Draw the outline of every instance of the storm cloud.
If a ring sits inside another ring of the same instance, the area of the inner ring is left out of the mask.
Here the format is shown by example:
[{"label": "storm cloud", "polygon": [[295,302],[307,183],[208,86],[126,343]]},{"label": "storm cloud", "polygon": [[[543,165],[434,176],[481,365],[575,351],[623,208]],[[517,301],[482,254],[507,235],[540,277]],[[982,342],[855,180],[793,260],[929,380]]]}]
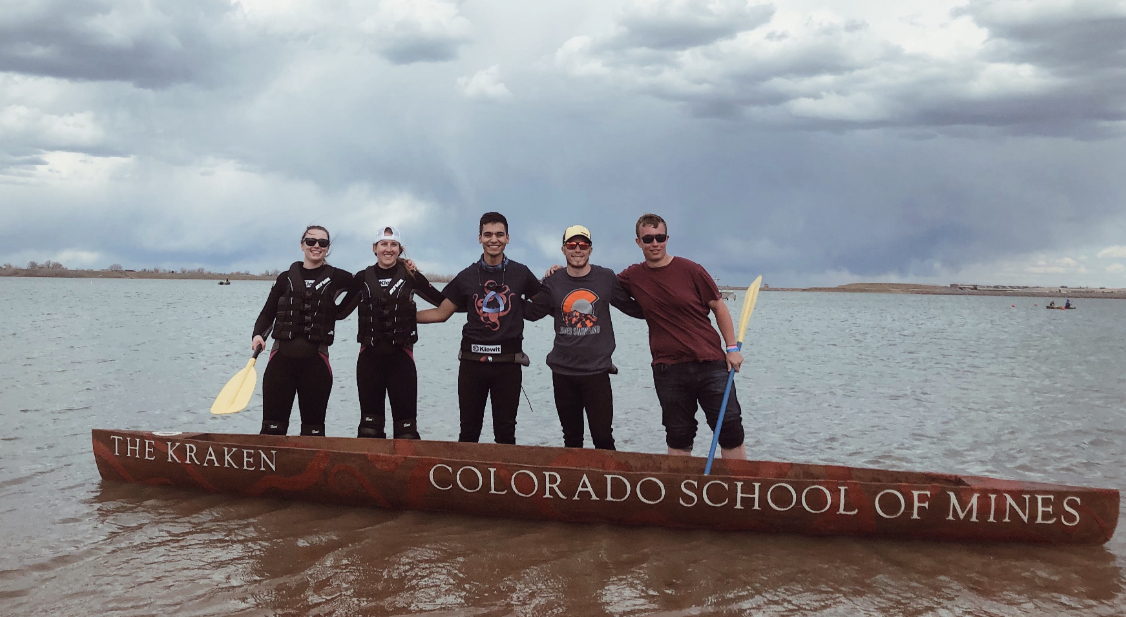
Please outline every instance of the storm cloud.
[{"label": "storm cloud", "polygon": [[1126,3],[1050,0],[871,2],[652,1],[539,3],[382,0],[339,3],[204,0],[190,5],[103,0],[80,5],[51,1],[22,5],[0,17],[0,201],[2,262],[55,259],[73,267],[138,266],[276,269],[297,258],[296,239],[306,224],[322,223],[334,230],[334,263],[353,270],[369,262],[373,230],[387,221],[401,225],[410,254],[432,272],[454,272],[476,256],[476,220],[484,210],[502,210],[512,222],[512,256],[539,268],[559,259],[559,235],[566,224],[586,224],[595,235],[595,261],[618,268],[641,258],[631,239],[636,216],[654,210],[670,221],[671,252],[700,261],[726,282],[746,282],[760,272],[775,286],[836,283],[863,279],[1126,285],[1126,259],[1113,249],[1123,244],[1126,146]]}]

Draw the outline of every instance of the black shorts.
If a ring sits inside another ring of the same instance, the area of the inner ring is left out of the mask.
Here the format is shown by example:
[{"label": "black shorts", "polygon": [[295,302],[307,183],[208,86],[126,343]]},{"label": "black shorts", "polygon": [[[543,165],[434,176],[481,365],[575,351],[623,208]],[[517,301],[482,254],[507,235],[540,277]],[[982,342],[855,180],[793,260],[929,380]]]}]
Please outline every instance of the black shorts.
[{"label": "black shorts", "polygon": [[[662,410],[662,422],[666,430],[666,442],[669,448],[691,451],[697,430],[696,410],[703,408],[707,423],[714,432],[728,377],[728,369],[725,361],[711,361],[653,365],[654,385]],[[727,450],[744,444],[744,432],[741,420],[741,409],[737,398],[733,383],[719,438],[719,445]]]}]

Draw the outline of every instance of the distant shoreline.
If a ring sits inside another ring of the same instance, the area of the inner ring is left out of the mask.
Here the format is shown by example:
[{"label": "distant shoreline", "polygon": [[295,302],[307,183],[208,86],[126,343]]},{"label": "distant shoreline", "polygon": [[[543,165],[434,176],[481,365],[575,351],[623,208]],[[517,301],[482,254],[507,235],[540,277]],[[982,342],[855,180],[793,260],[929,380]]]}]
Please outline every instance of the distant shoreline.
[{"label": "distant shoreline", "polygon": [[0,277],[53,278],[88,278],[111,279],[169,279],[230,281],[239,280],[274,280],[276,275],[263,274],[259,275],[240,273],[217,273],[192,271],[188,272],[172,272],[145,270],[140,271],[126,270],[115,271],[107,270],[92,270],[7,268],[9,269],[0,269]]},{"label": "distant shoreline", "polygon": [[[1101,289],[1085,287],[1078,288],[1060,287],[1022,287],[971,285],[944,286],[904,283],[854,283],[833,287],[817,287],[801,288],[764,286],[761,291],[898,294],[958,296],[994,296],[1092,299],[1096,298],[1115,299],[1126,299],[1126,289],[1119,288]],[[95,270],[0,268],[0,277],[47,278],[136,279],[238,281],[257,280],[275,280],[278,274],[218,273],[192,271],[182,272],[143,270]],[[449,282],[454,277],[447,275],[427,275],[427,279],[433,283]],[[746,287],[726,285],[720,285],[720,289],[726,291],[743,291]]]},{"label": "distant shoreline", "polygon": [[[1096,298],[1117,299],[1126,299],[1126,289],[1115,288],[1111,289],[1054,287],[1018,287],[973,285],[943,286],[903,283],[854,283],[835,287],[788,288],[765,287],[763,291],[817,292],[844,293],[865,293],[966,296],[1039,297],[1063,300],[1067,298],[1092,299]],[[723,285],[722,289],[736,290],[741,288]]]},{"label": "distant shoreline", "polygon": [[[146,270],[92,270],[39,268],[35,269],[17,268],[0,268],[0,277],[21,278],[76,278],[99,279],[142,279],[181,280],[244,281],[251,280],[272,281],[276,279],[278,274],[219,273],[191,271],[181,272]],[[449,282],[454,277],[446,275],[426,275],[427,280],[433,283]]]}]

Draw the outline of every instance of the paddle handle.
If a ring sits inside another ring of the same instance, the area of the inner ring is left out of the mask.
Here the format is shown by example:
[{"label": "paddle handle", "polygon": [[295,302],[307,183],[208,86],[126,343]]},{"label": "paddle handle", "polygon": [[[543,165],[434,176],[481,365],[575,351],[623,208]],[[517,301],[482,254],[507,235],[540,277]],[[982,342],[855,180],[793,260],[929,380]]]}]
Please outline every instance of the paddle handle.
[{"label": "paddle handle", "polygon": [[[716,424],[705,470],[703,475],[709,475],[712,466],[725,413],[733,385],[735,371],[733,367],[729,372],[725,390]],[[742,343],[740,340],[736,345],[741,352]]]},{"label": "paddle handle", "polygon": [[263,338],[263,345],[261,348],[255,349],[251,360],[256,360],[260,353],[266,349],[268,339],[273,329],[273,324],[260,336]]}]

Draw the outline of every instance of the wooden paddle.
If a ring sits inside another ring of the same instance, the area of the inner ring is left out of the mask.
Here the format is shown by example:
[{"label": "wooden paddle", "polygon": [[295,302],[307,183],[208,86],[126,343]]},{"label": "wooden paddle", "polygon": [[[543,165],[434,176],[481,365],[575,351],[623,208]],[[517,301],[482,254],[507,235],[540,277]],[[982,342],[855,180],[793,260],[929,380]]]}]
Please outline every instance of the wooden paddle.
[{"label": "wooden paddle", "polygon": [[[762,278],[760,274],[752,283],[748,289],[745,297],[737,332],[737,347],[741,350],[747,326],[756,302]],[[725,391],[722,401],[704,474],[709,476],[715,454],[721,429],[735,374],[734,367],[729,372]]]},{"label": "wooden paddle", "polygon": [[258,377],[255,365],[257,357],[265,348],[264,346],[255,350],[254,354],[245,367],[233,376],[223,388],[215,400],[211,408],[211,413],[218,415],[235,413],[245,409],[254,391]]}]

